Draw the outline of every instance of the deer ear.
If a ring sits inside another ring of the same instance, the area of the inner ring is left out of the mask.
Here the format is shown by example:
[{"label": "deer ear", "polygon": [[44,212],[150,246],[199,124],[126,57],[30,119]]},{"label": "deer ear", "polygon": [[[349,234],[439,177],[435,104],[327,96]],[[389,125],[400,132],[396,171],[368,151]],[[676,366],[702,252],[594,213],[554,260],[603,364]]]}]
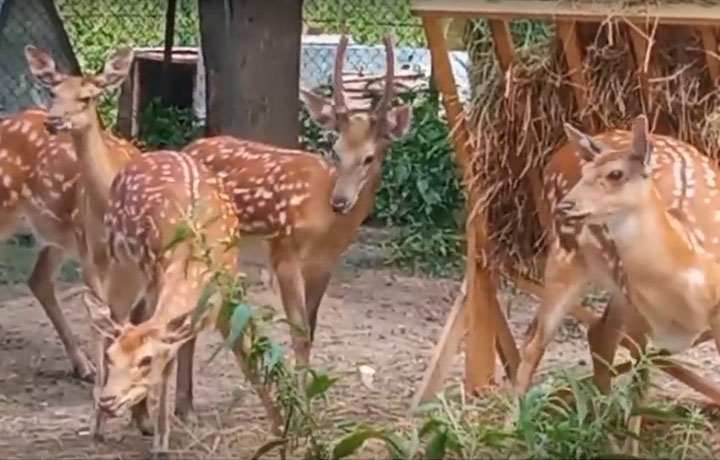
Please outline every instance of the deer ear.
[{"label": "deer ear", "polygon": [[94,81],[97,86],[104,90],[112,89],[120,85],[128,75],[131,67],[134,55],[132,48],[127,47],[120,48],[108,58],[104,66],[103,71],[94,77]]},{"label": "deer ear", "polygon": [[640,161],[644,165],[648,164],[652,150],[652,146],[649,139],[648,121],[646,115],[640,115],[633,121],[632,128],[632,145],[631,156]]},{"label": "deer ear", "polygon": [[83,295],[84,303],[88,312],[93,327],[106,337],[114,339],[120,335],[121,327],[112,319],[110,310],[107,304],[99,300],[91,291],[87,290]]},{"label": "deer ear", "polygon": [[176,344],[187,340],[191,338],[193,334],[193,328],[191,322],[192,311],[180,315],[174,318],[167,323],[165,327],[165,332],[162,336],[162,342],[168,344]]},{"label": "deer ear", "polygon": [[576,144],[578,148],[578,152],[583,159],[587,161],[593,161],[595,157],[602,152],[602,146],[588,135],[568,123],[564,123],[564,129],[567,136],[570,141]]},{"label": "deer ear", "polygon": [[385,122],[386,126],[384,132],[387,138],[392,141],[396,141],[405,136],[408,132],[411,124],[412,116],[412,107],[409,105],[404,105],[390,109],[387,113]]},{"label": "deer ear", "polygon": [[24,52],[28,66],[32,74],[46,87],[53,87],[61,83],[64,78],[63,74],[57,71],[56,65],[54,60],[50,54],[32,45],[26,45]]},{"label": "deer ear", "polygon": [[308,90],[300,89],[300,97],[306,106],[311,117],[321,128],[329,130],[336,130],[337,126],[337,120],[333,109],[333,105],[331,101]]}]

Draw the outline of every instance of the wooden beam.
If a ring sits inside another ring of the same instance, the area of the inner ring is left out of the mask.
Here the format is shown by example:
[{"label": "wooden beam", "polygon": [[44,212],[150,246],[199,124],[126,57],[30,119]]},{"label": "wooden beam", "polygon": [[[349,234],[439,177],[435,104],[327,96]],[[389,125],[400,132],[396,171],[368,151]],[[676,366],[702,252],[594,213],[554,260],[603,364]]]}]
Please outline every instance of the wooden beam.
[{"label": "wooden beam", "polygon": [[718,41],[715,28],[710,26],[702,26],[698,28],[701,36],[709,73],[715,86],[719,84],[718,79],[720,76],[720,59],[718,55]]},{"label": "wooden beam", "polygon": [[[492,275],[485,264],[484,255],[487,246],[486,219],[482,212],[478,212],[473,216],[469,216],[467,228],[468,244],[467,271],[467,288],[466,309],[468,313],[468,337],[466,343],[466,351],[465,382],[469,392],[477,392],[490,383],[495,370],[495,346],[515,342],[511,335],[496,343],[497,331],[496,325],[505,320],[498,301]],[[451,128],[456,160],[463,173],[463,177],[467,180],[471,173],[471,147],[462,107],[459,100],[446,45],[441,21],[433,18],[422,18],[431,54],[437,85],[443,101]],[[479,197],[479,189],[468,190],[468,209],[474,209]],[[508,350],[505,354],[511,355],[513,350]],[[445,347],[441,342],[437,347]]]},{"label": "wooden beam", "polygon": [[411,410],[415,409],[422,403],[432,398],[441,388],[445,377],[448,373],[465,332],[467,285],[467,278],[464,278],[460,291],[454,302],[437,344],[443,345],[435,347],[426,372],[420,385],[411,402]]},{"label": "wooden beam", "polygon": [[720,5],[713,5],[685,2],[654,4],[639,1],[637,5],[620,5],[616,2],[578,2],[574,0],[561,0],[550,2],[541,0],[412,0],[411,11],[419,16],[436,19],[441,17],[494,19],[505,20],[522,19],[542,21],[560,21],[601,23],[612,17],[638,23],[649,19],[664,24],[687,26],[698,26],[705,25],[716,26],[720,21]]},{"label": "wooden beam", "polygon": [[561,41],[576,103],[581,114],[583,114],[582,121],[585,130],[589,132],[594,132],[594,124],[589,113],[585,112],[588,105],[588,84],[583,71],[583,50],[578,36],[576,23],[573,21],[557,21],[556,25],[558,37]]},{"label": "wooden beam", "polygon": [[[630,24],[628,25],[636,67],[642,98],[645,113],[650,114],[652,109],[652,101],[650,97],[649,82],[649,58],[648,53],[651,45],[646,37],[647,37],[648,28],[638,24]],[[646,60],[647,62],[647,70],[646,67]]]}]

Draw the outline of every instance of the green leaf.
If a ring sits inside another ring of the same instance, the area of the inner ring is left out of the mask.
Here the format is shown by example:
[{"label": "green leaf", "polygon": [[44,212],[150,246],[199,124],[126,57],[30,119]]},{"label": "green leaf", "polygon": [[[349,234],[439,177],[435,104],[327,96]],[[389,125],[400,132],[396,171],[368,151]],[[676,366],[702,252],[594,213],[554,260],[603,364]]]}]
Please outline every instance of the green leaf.
[{"label": "green leaf", "polygon": [[306,395],[308,399],[312,399],[317,396],[325,393],[331,386],[337,382],[338,378],[336,377],[330,377],[329,375],[321,373],[316,373],[313,377],[311,381],[306,388]]},{"label": "green leaf", "polygon": [[428,460],[442,460],[445,454],[447,441],[447,429],[442,429],[444,430],[437,431],[435,435],[428,443],[426,447],[425,454],[425,458]]},{"label": "green leaf", "polygon": [[226,340],[226,343],[232,348],[238,339],[244,332],[248,325],[253,315],[253,308],[248,304],[241,302],[240,301],[233,311],[230,321],[230,331]]},{"label": "green leaf", "polygon": [[270,347],[268,361],[267,365],[269,370],[271,370],[275,368],[279,362],[283,359],[284,355],[284,350],[280,345],[275,342],[271,342]]},{"label": "green leaf", "polygon": [[401,438],[395,433],[386,431],[387,432],[382,433],[382,437],[386,442],[386,446],[388,449],[390,456],[392,460],[410,460],[409,450],[408,447],[408,443]]},{"label": "green leaf", "polygon": [[255,452],[251,458],[251,460],[256,460],[260,458],[267,453],[276,448],[278,448],[288,443],[290,439],[277,439],[268,442],[260,446]]},{"label": "green leaf", "polygon": [[191,321],[192,326],[195,326],[204,313],[209,309],[209,301],[212,296],[217,292],[218,288],[217,284],[212,281],[206,285],[202,293],[197,302]]},{"label": "green leaf", "polygon": [[332,456],[333,459],[341,459],[353,454],[369,439],[376,438],[383,439],[382,433],[375,430],[370,429],[355,432],[345,437],[338,442],[333,449]]},{"label": "green leaf", "polygon": [[168,243],[163,250],[163,252],[171,249],[180,243],[187,240],[192,236],[193,232],[191,228],[187,222],[181,222],[175,226],[174,232],[172,237]]}]

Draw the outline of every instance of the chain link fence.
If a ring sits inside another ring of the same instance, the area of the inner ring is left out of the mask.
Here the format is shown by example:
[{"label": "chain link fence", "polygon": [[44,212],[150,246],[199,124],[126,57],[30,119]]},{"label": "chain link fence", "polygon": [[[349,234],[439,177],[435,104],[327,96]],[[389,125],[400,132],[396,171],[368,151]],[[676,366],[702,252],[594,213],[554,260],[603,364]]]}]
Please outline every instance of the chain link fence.
[{"label": "chain link fence", "polygon": [[[0,113],[12,112],[32,103],[42,102],[42,92],[30,81],[21,49],[28,43],[34,43],[54,53],[62,67],[72,71],[77,64],[86,72],[93,72],[99,69],[107,55],[118,46],[161,47],[164,41],[166,0],[0,0]],[[313,87],[329,82],[339,33],[346,29],[351,38],[346,61],[346,70],[364,75],[382,73],[385,63],[381,40],[383,33],[392,33],[395,39],[400,70],[410,67],[426,69],[430,66],[420,22],[410,11],[410,0],[304,0],[304,24],[301,63],[301,85]],[[175,46],[197,46],[199,41],[199,24],[197,0],[178,0],[175,36]],[[75,55],[69,51],[68,40]]]}]

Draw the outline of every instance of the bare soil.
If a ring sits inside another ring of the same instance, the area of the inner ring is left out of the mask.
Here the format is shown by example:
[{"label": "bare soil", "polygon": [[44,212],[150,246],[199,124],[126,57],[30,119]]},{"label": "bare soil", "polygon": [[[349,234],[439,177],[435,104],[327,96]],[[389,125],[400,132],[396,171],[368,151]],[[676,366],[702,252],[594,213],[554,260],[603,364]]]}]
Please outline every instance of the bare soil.
[{"label": "bare soil", "polygon": [[[383,266],[372,232],[364,231],[336,271],[321,308],[313,359],[315,367],[326,369],[341,377],[329,401],[335,410],[380,423],[398,423],[407,418],[410,400],[422,377],[434,345],[460,285],[457,280],[413,277]],[[114,419],[109,425],[109,440],[103,444],[94,444],[88,432],[91,409],[91,385],[73,379],[69,374],[69,362],[54,331],[41,308],[23,283],[35,252],[14,246],[3,249],[0,267],[0,316],[0,456],[4,458],[145,458],[152,440],[141,437],[129,423],[129,417]],[[258,401],[245,382],[231,354],[225,350],[208,363],[209,356],[221,342],[218,334],[209,332],[199,336],[195,372],[195,411],[197,418],[190,426],[174,423],[172,445],[185,458],[246,458],[267,438],[267,424]],[[590,369],[584,330],[568,319],[544,358],[538,378],[555,367]],[[66,269],[58,290],[63,308],[85,349],[89,350],[89,328],[77,295],[79,283],[67,281],[72,270]],[[514,335],[520,342],[538,302],[533,297],[503,292],[501,302],[506,307]],[[683,355],[717,377],[718,372],[715,348],[707,344]],[[249,289],[249,302],[281,308],[278,296],[258,282]],[[358,366],[365,364],[377,371],[372,389],[366,388],[359,379]],[[696,396],[682,385],[662,378],[663,388],[678,397]],[[287,346],[287,329],[281,323],[273,333]],[[451,377],[456,380],[462,376],[462,356],[458,356]]]}]

